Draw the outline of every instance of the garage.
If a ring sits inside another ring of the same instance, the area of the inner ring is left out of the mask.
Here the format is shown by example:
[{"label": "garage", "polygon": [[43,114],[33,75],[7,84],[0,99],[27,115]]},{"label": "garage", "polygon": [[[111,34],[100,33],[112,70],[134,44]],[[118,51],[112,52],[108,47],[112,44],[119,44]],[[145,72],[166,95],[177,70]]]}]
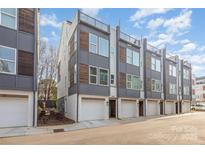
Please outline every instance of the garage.
[{"label": "garage", "polygon": [[137,117],[138,113],[138,107],[136,101],[137,100],[122,100],[121,105],[123,106],[121,107],[122,113],[121,111],[122,115],[121,117],[124,118],[128,118]]},{"label": "garage", "polygon": [[147,109],[146,107],[147,112],[146,110],[147,114],[145,115],[149,116],[160,115],[160,105],[157,100],[148,100],[147,103]]},{"label": "garage", "polygon": [[190,102],[183,102],[182,105],[182,113],[185,113],[190,112]]},{"label": "garage", "polygon": [[0,127],[14,127],[23,126],[27,126],[28,122],[28,98],[24,97],[4,97],[0,96]]},{"label": "garage", "polygon": [[107,110],[108,106],[106,106],[105,101],[105,99],[96,99],[82,98],[81,106],[80,121],[94,120],[105,119],[106,112],[108,115]]},{"label": "garage", "polygon": [[166,101],[165,106],[165,114],[175,114],[176,112],[176,106],[175,102],[171,101]]}]

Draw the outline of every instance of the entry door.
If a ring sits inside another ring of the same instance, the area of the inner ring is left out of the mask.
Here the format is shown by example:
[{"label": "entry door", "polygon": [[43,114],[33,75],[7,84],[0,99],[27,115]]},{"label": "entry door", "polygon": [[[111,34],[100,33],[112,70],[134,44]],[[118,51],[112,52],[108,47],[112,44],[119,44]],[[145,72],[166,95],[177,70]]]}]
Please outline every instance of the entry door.
[{"label": "entry door", "polygon": [[143,101],[139,101],[139,116],[143,116]]},{"label": "entry door", "polygon": [[160,115],[163,115],[163,102],[160,102]]},{"label": "entry door", "polygon": [[176,114],[178,114],[178,103],[174,104],[176,105]]},{"label": "entry door", "polygon": [[180,102],[179,105],[179,109],[180,111],[178,112],[182,113],[182,102]]},{"label": "entry door", "polygon": [[114,100],[110,100],[109,103],[109,117],[116,117],[116,101]]}]

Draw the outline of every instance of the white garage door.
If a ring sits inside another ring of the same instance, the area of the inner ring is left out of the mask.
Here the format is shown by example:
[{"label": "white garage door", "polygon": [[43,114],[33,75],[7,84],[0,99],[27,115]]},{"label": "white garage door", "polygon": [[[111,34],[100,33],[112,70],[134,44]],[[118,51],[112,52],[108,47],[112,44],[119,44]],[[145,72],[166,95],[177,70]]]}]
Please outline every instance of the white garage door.
[{"label": "white garage door", "polygon": [[182,105],[182,113],[185,113],[190,112],[190,102],[183,102]]},{"label": "white garage door", "polygon": [[92,120],[105,119],[105,111],[106,113],[105,104],[105,100],[103,99],[99,99],[93,100],[95,99],[82,99],[81,110],[81,117],[80,121]]},{"label": "white garage door", "polygon": [[165,105],[165,114],[175,114],[176,112],[176,106],[174,102],[166,102]]},{"label": "white garage door", "polygon": [[27,117],[28,117],[27,113],[28,103],[28,99],[26,98],[20,98],[4,97],[0,97],[0,127],[12,127],[23,126],[27,126]]},{"label": "white garage door", "polygon": [[136,117],[138,112],[138,107],[137,109],[136,101],[133,101],[126,100],[122,101],[122,118],[127,118]]},{"label": "white garage door", "polygon": [[147,115],[150,116],[156,115],[160,115],[160,104],[156,101],[148,101],[147,104],[147,110],[146,108],[147,112]]}]

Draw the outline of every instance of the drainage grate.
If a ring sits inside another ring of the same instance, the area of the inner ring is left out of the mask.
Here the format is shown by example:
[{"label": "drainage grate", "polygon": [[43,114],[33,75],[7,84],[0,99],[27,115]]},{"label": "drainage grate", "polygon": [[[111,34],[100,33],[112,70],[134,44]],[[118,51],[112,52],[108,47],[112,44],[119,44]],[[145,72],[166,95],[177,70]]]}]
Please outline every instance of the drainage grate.
[{"label": "drainage grate", "polygon": [[55,133],[64,132],[64,129],[53,129],[54,134]]}]

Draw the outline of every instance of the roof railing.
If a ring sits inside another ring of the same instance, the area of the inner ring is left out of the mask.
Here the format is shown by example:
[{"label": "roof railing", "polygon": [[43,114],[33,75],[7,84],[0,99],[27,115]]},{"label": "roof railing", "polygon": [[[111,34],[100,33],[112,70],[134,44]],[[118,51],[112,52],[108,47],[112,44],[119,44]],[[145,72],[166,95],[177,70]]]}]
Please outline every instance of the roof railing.
[{"label": "roof railing", "polygon": [[188,67],[191,67],[191,63],[187,62],[189,61],[184,61],[184,65]]},{"label": "roof railing", "polygon": [[140,41],[136,39],[133,37],[132,37],[129,35],[122,32],[120,32],[120,39],[124,40],[130,43],[135,45],[140,46]]},{"label": "roof railing", "polygon": [[80,12],[80,20],[95,27],[107,32],[109,32],[109,25],[105,24],[102,22],[94,18],[89,16],[82,12]]},{"label": "roof railing", "polygon": [[156,53],[161,55],[161,50],[160,50],[156,47],[153,46],[149,44],[147,44],[147,50],[152,51],[150,52]]}]

